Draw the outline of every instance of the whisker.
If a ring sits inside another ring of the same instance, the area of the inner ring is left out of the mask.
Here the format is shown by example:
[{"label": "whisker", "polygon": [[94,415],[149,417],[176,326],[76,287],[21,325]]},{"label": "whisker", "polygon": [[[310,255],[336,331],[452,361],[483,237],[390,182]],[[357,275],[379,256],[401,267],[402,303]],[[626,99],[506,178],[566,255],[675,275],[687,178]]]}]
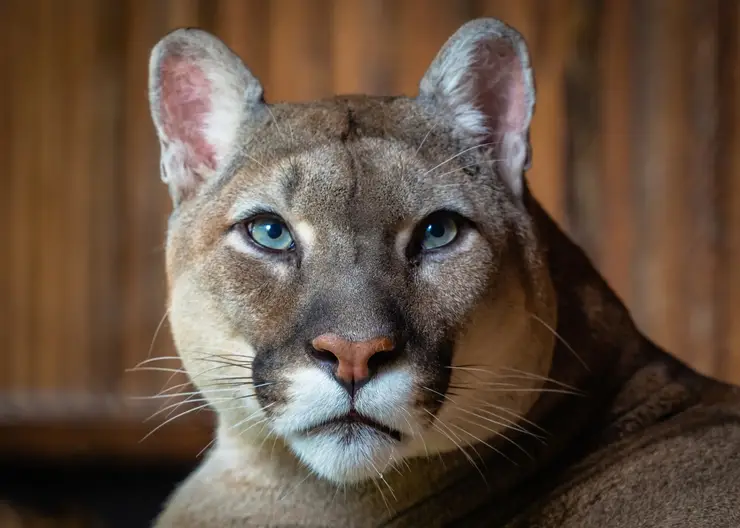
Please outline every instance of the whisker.
[{"label": "whisker", "polygon": [[577,396],[585,396],[584,392],[577,392],[563,389],[541,388],[534,389],[526,388],[513,388],[509,389],[491,388],[482,388],[476,387],[475,386],[476,390],[481,390],[487,392],[523,392],[546,393],[553,393]]},{"label": "whisker", "polygon": [[[488,418],[482,417],[467,409],[451,398],[450,397],[430,388],[424,387],[427,390],[451,402],[459,410],[466,413],[472,414],[479,417],[501,426],[519,431],[524,434],[530,435],[540,440],[544,440],[541,437],[527,430],[515,422],[511,422],[511,425],[506,425]],[[479,409],[480,411],[485,412],[499,419],[508,420],[489,411],[484,411],[483,409]],[[483,400],[480,400],[473,398],[470,398],[485,403],[488,403]]]},{"label": "whisker", "polygon": [[489,448],[499,455],[518,467],[518,464],[498,449],[494,447],[487,442],[479,438],[465,429],[461,427],[451,423],[450,425],[460,430],[464,433],[470,436],[475,440],[485,446]]},{"label": "whisker", "polygon": [[425,452],[426,457],[429,458],[429,452],[428,447],[424,438],[423,432],[420,427],[417,432],[407,417],[413,418],[408,410],[403,407],[399,407],[406,416],[402,416],[408,425],[412,435],[412,437],[417,436],[421,439]]},{"label": "whisker", "polygon": [[499,374],[491,370],[469,366],[447,366],[448,369],[459,370],[470,374],[474,377],[474,373],[481,373],[489,375],[497,379],[534,379],[549,382],[574,391],[579,392],[578,388],[550,377],[537,374],[510,367],[503,366],[498,368],[503,371],[509,371],[516,374]]},{"label": "whisker", "polygon": [[369,480],[371,480],[380,494],[381,497],[387,509],[389,515],[393,515],[393,510],[392,510],[388,501],[382,489],[377,482],[377,478],[372,478]]},{"label": "whisker", "polygon": [[[529,459],[534,460],[532,456],[522,447],[515,441],[504,434],[491,428],[470,420],[458,416],[457,418],[476,426],[484,429],[505,440],[515,446],[525,454]],[[502,453],[498,452],[503,456],[516,465],[517,465],[514,461],[509,458]]]},{"label": "whisker", "polygon": [[439,120],[436,120],[425,135],[417,148],[415,152],[415,156],[417,156],[428,138],[432,132],[437,126],[439,124]]},{"label": "whisker", "polygon": [[[440,178],[445,176],[462,170],[466,168],[474,167],[478,165],[478,163],[471,163],[443,173],[434,175],[434,178]],[[451,183],[439,184],[434,187],[439,188],[454,186],[458,186],[461,184],[456,182]]]},{"label": "whisker", "polygon": [[165,372],[187,374],[187,371],[183,369],[179,369],[163,367],[135,367],[127,370],[124,372],[150,371],[159,372]]},{"label": "whisker", "polygon": [[[170,417],[172,413],[180,407],[186,404],[191,403],[195,403],[206,402],[206,404],[210,403],[209,400],[204,397],[200,398],[193,398],[192,396],[185,399],[165,406],[156,411],[150,416],[143,421],[146,422],[150,421],[161,414],[166,412],[170,410],[174,411],[172,412],[165,417]],[[218,401],[223,401],[232,400],[230,398]]]},{"label": "whisker", "polygon": [[255,422],[249,426],[245,429],[238,432],[239,436],[245,433],[254,427],[258,425],[263,424],[268,421],[269,421],[269,417],[266,417],[262,419]]},{"label": "whisker", "polygon": [[179,418],[203,408],[208,407],[211,403],[207,403],[202,405],[189,409],[179,414],[167,419],[167,420],[157,426],[144,436],[140,441],[140,443],[143,442],[157,431],[169,423]]},{"label": "whisker", "polygon": [[500,367],[504,370],[511,371],[524,376],[552,383],[573,391],[576,392],[584,392],[579,389],[573,386],[550,377],[540,375],[524,371],[510,367]]},{"label": "whisker", "polygon": [[457,409],[467,414],[470,414],[478,418],[503,427],[507,429],[511,429],[526,435],[531,436],[544,443],[544,439],[540,436],[524,428],[512,421],[485,410],[481,409],[477,409],[481,412],[484,412],[502,420],[504,420],[509,423],[502,422],[483,416],[481,416],[475,412],[464,408],[458,405]]},{"label": "whisker", "polygon": [[[199,391],[192,391],[184,392],[173,394],[159,394],[144,396],[130,396],[129,399],[136,400],[150,400],[171,398],[177,396],[187,396],[194,395],[203,394],[203,391],[197,390]],[[233,392],[233,389],[229,388],[225,388],[221,389],[208,389],[207,391],[208,393],[215,392],[227,392],[225,391]]]},{"label": "whisker", "polygon": [[549,432],[537,424],[518,413],[507,407],[494,404],[482,399],[469,396],[461,396],[461,398],[475,402],[482,406],[477,408],[479,410],[501,419],[506,419],[490,411],[485,410],[481,407],[490,407],[502,412],[504,412],[529,425],[537,429],[547,436]]},{"label": "whisker", "polygon": [[538,322],[552,333],[554,337],[560,341],[574,356],[582,365],[589,373],[590,371],[589,367],[581,357],[565,339],[554,329],[550,325],[535,314],[531,312],[527,312],[534,320]]},{"label": "whisker", "polygon": [[159,322],[155,330],[154,335],[150,343],[149,350],[148,348],[147,358],[150,358],[157,338],[162,327],[170,312],[171,308],[168,307]]},{"label": "whisker", "polygon": [[295,485],[289,488],[282,494],[277,498],[278,502],[280,502],[291,495],[296,492],[299,487],[307,480],[311,477],[312,473],[308,471],[306,476]]},{"label": "whisker", "polygon": [[492,146],[498,143],[496,142],[489,142],[477,145],[467,148],[448,158],[422,174],[421,177],[423,177],[427,175],[438,168],[452,161],[458,157],[470,151],[488,146]]},{"label": "whisker", "polygon": [[267,109],[271,116],[276,128],[277,128],[280,134],[283,138],[287,139],[274,114],[272,110],[269,105],[265,105],[266,110]]},{"label": "whisker", "polygon": [[[247,422],[260,413],[276,404],[278,402],[273,402],[259,409],[251,414],[246,418],[235,424],[230,427],[231,430],[235,429]],[[241,434],[245,431],[240,431],[239,434]]]},{"label": "whisker", "polygon": [[393,498],[393,499],[397,501],[397,498],[392,488],[385,478],[384,476],[378,469],[373,462],[368,456],[367,460],[378,475],[378,478],[384,483],[385,483]]},{"label": "whisker", "polygon": [[426,412],[432,417],[432,421],[430,422],[436,429],[450,440],[463,454],[480,475],[484,482],[488,485],[487,479],[484,474],[480,468],[473,459],[458,442],[457,442],[437,424],[440,422],[435,415],[426,409],[422,409]]},{"label": "whisker", "polygon": [[197,454],[195,458],[199,458],[217,441],[217,437],[215,434],[214,436]]},{"label": "whisker", "polygon": [[137,368],[144,365],[158,361],[171,360],[181,360],[180,356],[157,356],[159,357],[148,358],[136,364],[133,368]]}]

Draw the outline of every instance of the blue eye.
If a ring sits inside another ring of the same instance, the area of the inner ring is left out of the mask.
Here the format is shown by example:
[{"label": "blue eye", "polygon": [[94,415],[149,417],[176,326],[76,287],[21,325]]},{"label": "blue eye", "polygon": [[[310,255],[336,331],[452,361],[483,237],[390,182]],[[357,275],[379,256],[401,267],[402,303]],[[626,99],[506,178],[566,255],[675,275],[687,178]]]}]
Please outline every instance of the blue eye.
[{"label": "blue eye", "polygon": [[455,240],[458,234],[458,225],[452,217],[448,216],[441,216],[427,221],[424,229],[423,238],[421,244],[423,250],[432,250],[440,248],[449,244]]},{"label": "blue eye", "polygon": [[279,251],[286,251],[294,248],[294,242],[289,230],[283,222],[276,218],[259,218],[252,221],[248,224],[248,232],[250,237],[259,245],[268,249]]}]

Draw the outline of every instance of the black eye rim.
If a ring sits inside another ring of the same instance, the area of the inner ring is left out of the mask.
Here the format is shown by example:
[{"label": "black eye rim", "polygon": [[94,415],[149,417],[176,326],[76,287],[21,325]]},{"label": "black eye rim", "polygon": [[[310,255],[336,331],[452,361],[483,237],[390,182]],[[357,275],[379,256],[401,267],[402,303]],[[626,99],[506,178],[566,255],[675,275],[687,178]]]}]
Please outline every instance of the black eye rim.
[{"label": "black eye rim", "polygon": [[[293,232],[287,222],[277,214],[268,212],[260,212],[252,215],[236,223],[234,227],[241,230],[248,242],[259,250],[264,252],[278,255],[282,255],[296,251],[296,241]],[[252,235],[253,224],[260,220],[271,220],[280,223],[288,232],[291,238],[291,245],[285,249],[279,249],[271,248],[260,243]]]},{"label": "black eye rim", "polygon": [[[438,253],[450,250],[458,243],[467,228],[473,227],[473,223],[469,219],[454,211],[445,209],[441,209],[430,213],[417,223],[407,246],[406,254],[409,260],[418,259],[421,255]],[[458,231],[457,236],[447,244],[433,248],[424,248],[422,244],[427,226],[431,223],[440,220],[452,220]]]}]

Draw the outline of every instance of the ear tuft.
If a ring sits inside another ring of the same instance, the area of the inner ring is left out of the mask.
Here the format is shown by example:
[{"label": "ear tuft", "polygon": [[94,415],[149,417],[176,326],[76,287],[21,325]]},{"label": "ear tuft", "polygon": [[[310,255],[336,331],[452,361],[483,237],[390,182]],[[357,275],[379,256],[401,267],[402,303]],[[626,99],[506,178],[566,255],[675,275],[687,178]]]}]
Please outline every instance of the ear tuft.
[{"label": "ear tuft", "polygon": [[494,19],[477,19],[465,24],[445,43],[420,83],[420,100],[431,107],[435,113],[449,116],[455,129],[464,137],[490,148],[501,174],[517,197],[523,193],[523,173],[529,166],[529,128],[534,110],[535,98],[534,81],[526,45],[522,36],[504,23]]},{"label": "ear tuft", "polygon": [[203,183],[218,174],[228,156],[236,146],[238,132],[245,117],[263,104],[263,93],[261,85],[240,60],[223,42],[207,32],[197,29],[178,29],[165,36],[152,50],[149,67],[149,95],[152,118],[162,147],[161,164],[161,178],[169,185],[172,198],[176,204],[194,195]]}]

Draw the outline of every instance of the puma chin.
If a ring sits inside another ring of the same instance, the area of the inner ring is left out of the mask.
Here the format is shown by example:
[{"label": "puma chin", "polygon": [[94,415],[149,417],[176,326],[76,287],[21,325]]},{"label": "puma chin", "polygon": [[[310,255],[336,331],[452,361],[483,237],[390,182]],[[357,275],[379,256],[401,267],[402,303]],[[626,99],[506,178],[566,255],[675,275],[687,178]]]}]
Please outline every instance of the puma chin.
[{"label": "puma chin", "polygon": [[[339,97],[310,104],[266,104],[259,82],[219,40],[198,30],[180,30],[163,39],[152,53],[152,112],[162,146],[162,177],[169,185],[175,206],[168,229],[167,252],[171,324],[176,345],[191,378],[219,414],[218,446],[250,447],[281,440],[311,471],[340,484],[375,478],[410,458],[437,454],[473,444],[483,447],[506,440],[507,431],[522,430],[520,420],[534,404],[550,366],[556,315],[551,283],[538,249],[538,235],[522,204],[521,177],[527,163],[527,131],[532,111],[531,76],[523,44],[515,32],[486,20],[467,28],[435,58],[416,98]],[[494,109],[472,104],[457,72],[464,61],[498,69],[485,89],[499,90]],[[475,35],[492,39],[490,47],[476,45]]]}]

